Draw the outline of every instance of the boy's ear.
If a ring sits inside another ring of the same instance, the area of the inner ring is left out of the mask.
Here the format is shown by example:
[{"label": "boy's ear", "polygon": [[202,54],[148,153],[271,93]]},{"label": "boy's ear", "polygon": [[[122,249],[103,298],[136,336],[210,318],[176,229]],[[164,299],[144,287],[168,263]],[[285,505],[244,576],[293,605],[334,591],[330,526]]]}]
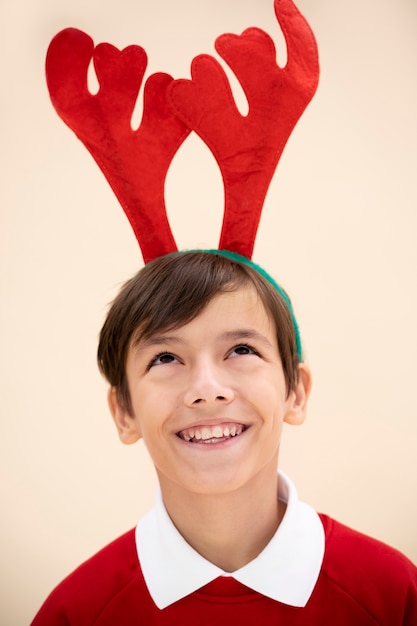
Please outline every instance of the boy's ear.
[{"label": "boy's ear", "polygon": [[141,432],[136,418],[130,415],[126,408],[120,405],[120,403],[117,397],[117,393],[116,388],[111,387],[108,392],[108,404],[119,435],[120,440],[127,445],[135,443],[142,437]]},{"label": "boy's ear", "polygon": [[312,379],[309,367],[302,362],[299,366],[299,379],[295,389],[291,391],[287,401],[287,411],[284,421],[289,424],[294,425],[302,424],[305,419],[306,415],[307,404],[312,384]]}]

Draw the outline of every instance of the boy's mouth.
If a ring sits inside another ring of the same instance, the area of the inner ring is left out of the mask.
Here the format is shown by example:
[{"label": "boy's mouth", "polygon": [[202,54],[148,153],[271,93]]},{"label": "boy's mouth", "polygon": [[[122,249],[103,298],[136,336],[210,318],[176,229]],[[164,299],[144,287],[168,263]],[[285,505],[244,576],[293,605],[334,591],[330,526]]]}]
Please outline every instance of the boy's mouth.
[{"label": "boy's mouth", "polygon": [[235,423],[231,422],[213,426],[204,425],[200,425],[188,428],[178,432],[177,436],[187,442],[192,443],[206,444],[219,443],[240,435],[246,428],[243,424]]}]

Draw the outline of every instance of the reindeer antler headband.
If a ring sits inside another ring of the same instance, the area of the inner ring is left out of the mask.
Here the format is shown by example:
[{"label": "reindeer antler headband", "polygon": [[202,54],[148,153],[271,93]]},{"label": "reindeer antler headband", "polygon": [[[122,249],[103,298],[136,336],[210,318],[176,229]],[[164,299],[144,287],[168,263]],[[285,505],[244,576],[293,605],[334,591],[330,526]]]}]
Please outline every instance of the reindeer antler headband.
[{"label": "reindeer antler headband", "polygon": [[[245,117],[237,110],[226,74],[216,59],[208,55],[196,56],[191,65],[192,80],[175,80],[166,73],[152,74],[145,83],[142,123],[136,131],[131,128],[131,118],[146,69],[147,59],[145,51],[140,46],[130,46],[121,51],[106,42],[96,46],[88,35],[77,29],[66,29],[57,34],[49,46],[46,62],[47,81],[52,102],[58,114],[90,151],[118,198],[132,226],[146,263],[157,257],[178,251],[167,218],[164,197],[165,179],[173,157],[191,131],[195,131],[211,150],[221,171],[225,190],[224,216],[218,252],[226,251],[240,255],[239,260],[250,264],[255,238],[266,193],[284,147],[295,125],[317,89],[319,71],[317,46],[311,29],[291,0],[274,0],[274,8],[287,44],[287,62],[284,68],[277,65],[275,45],[267,33],[257,28],[249,28],[240,35],[224,34],[215,41],[216,50],[233,71],[245,92],[249,105],[249,112]],[[100,88],[96,95],[90,93],[87,84],[87,71],[92,58]]]}]

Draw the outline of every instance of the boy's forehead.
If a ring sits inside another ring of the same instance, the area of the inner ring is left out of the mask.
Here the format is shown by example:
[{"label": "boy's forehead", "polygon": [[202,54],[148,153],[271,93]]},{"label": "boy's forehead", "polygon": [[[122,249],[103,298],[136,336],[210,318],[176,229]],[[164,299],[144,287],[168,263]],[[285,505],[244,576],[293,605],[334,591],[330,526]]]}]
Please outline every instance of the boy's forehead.
[{"label": "boy's forehead", "polygon": [[266,308],[260,296],[253,285],[245,285],[229,291],[222,291],[214,295],[204,307],[192,318],[176,324],[167,324],[149,333],[142,333],[143,325],[139,325],[132,334],[131,348],[146,345],[155,345],[164,342],[167,338],[171,341],[177,341],[181,330],[209,319],[211,325],[207,330],[218,330],[219,337],[224,339],[253,338],[260,334],[260,330],[272,332],[275,336],[275,324],[271,314]]}]

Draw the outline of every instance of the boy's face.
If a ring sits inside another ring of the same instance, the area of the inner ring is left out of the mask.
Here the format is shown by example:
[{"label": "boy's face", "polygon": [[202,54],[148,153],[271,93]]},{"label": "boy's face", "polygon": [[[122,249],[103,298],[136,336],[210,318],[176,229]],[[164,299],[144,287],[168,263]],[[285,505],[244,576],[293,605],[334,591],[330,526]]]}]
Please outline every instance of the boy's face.
[{"label": "boy's face", "polygon": [[128,414],[117,402],[115,390],[110,390],[109,399],[110,407],[123,442],[132,443],[143,437],[156,468],[162,489],[181,489],[196,493],[221,493],[238,489],[270,472],[276,473],[281,432],[284,422],[296,424],[303,422],[310,381],[308,370],[302,365],[297,389],[287,394],[274,326],[255,290],[250,286],[228,293],[220,294],[192,321],[177,329],[164,332],[129,348],[126,369],[134,416]]}]

